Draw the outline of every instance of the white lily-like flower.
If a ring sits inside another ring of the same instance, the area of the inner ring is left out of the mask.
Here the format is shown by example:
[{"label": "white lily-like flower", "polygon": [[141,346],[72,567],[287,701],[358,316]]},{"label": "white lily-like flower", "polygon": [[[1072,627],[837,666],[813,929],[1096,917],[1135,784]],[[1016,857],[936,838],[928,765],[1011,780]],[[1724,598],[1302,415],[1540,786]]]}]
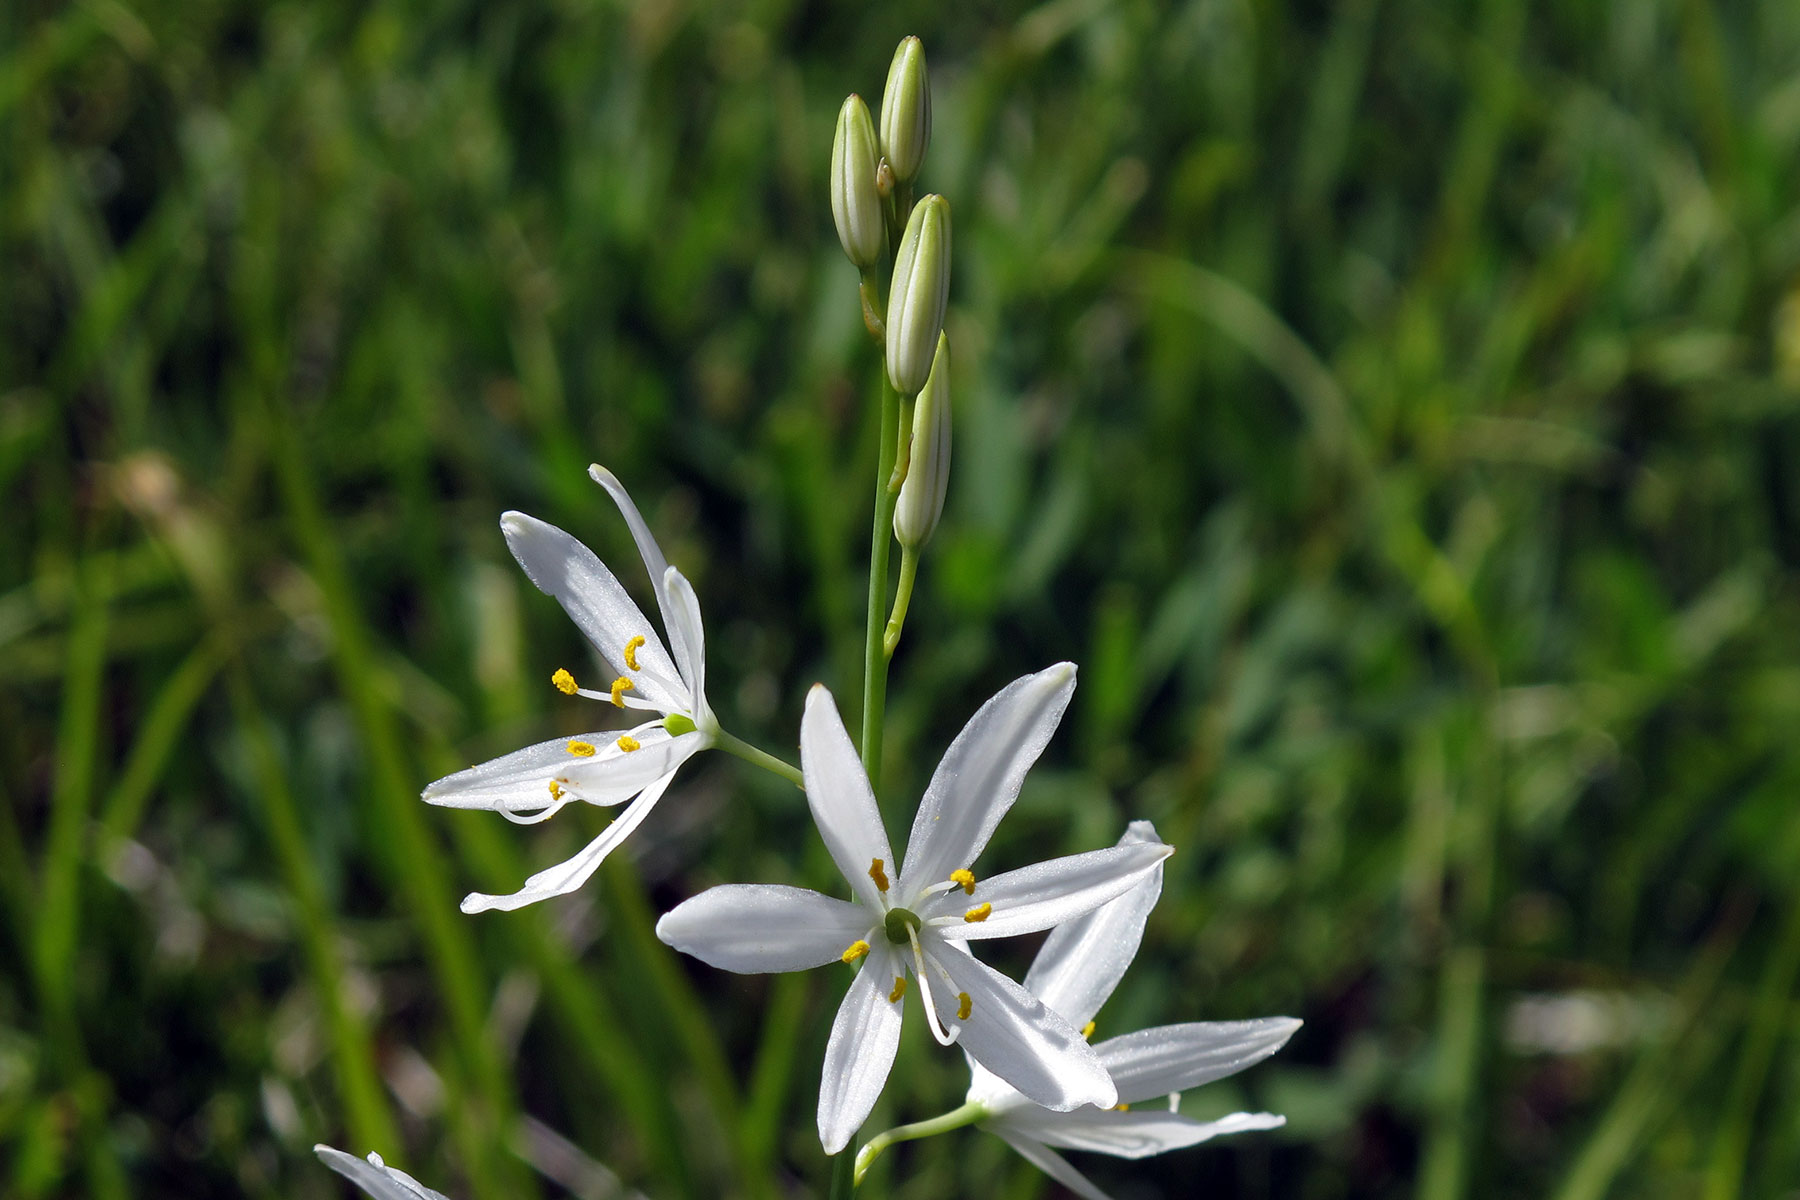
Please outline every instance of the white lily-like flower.
[{"label": "white lily-like flower", "polygon": [[461,902],[462,911],[509,910],[578,889],[656,806],[683,761],[718,741],[721,732],[704,694],[704,635],[698,602],[690,582],[668,562],[626,490],[612,473],[594,464],[589,475],[612,496],[629,526],[650,577],[673,655],[613,575],[591,550],[563,530],[514,510],[503,514],[500,524],[510,550],[533,583],[560,603],[615,675],[608,687],[596,690],[580,687],[567,669],[558,669],[550,681],[563,693],[657,714],[655,718],[626,731],[597,732],[539,743],[438,780],[422,793],[427,802],[446,807],[492,809],[521,824],[545,820],[575,799],[604,807],[636,802],[573,858],[530,877],[519,892],[503,896],[472,893]]},{"label": "white lily-like flower", "polygon": [[339,1174],[348,1179],[374,1200],[449,1200],[443,1194],[420,1184],[409,1175],[385,1164],[379,1154],[371,1152],[365,1160],[323,1144],[318,1144],[313,1147],[318,1157]]},{"label": "white lily-like flower", "polygon": [[[972,1057],[968,1103],[983,1110],[976,1123],[997,1134],[1029,1161],[1085,1200],[1109,1199],[1051,1147],[1093,1151],[1132,1159],[1193,1145],[1223,1134],[1280,1127],[1286,1118],[1268,1113],[1237,1113],[1212,1121],[1195,1120],[1176,1111],[1179,1093],[1245,1069],[1278,1051],[1302,1024],[1296,1019],[1278,1017],[1242,1021],[1189,1023],[1156,1027],[1099,1042],[1092,1047],[1116,1084],[1118,1105],[1052,1111],[1037,1105]],[[1063,1018],[1091,1034],[1096,1013],[1112,993],[1137,951],[1148,915],[1161,893],[1161,865],[1126,894],[1051,933],[1026,976],[1025,987]],[[1161,845],[1155,829],[1148,821],[1133,822],[1118,845]],[[1168,1097],[1169,1103],[1160,1109],[1134,1109],[1133,1104]]]},{"label": "white lily-like flower", "polygon": [[828,1037],[817,1117],[825,1151],[840,1152],[874,1106],[894,1061],[910,973],[934,1036],[945,1045],[959,1040],[969,1055],[1034,1102],[1059,1110],[1115,1103],[1115,1088],[1097,1056],[1074,1027],[1019,985],[973,958],[968,941],[1036,932],[1077,917],[1124,893],[1172,852],[1168,846],[1139,844],[1064,857],[978,881],[971,869],[1063,715],[1075,687],[1075,666],[1065,663],[1016,681],[985,703],[955,739],[934,774],[913,822],[905,861],[897,869],[870,785],[829,692],[817,685],[808,697],[801,733],[802,768],[809,805],[832,857],[850,885],[853,903],[776,884],[714,887],[665,914],[656,928],[661,940],[716,967],[746,973],[800,970],[839,961],[859,966]]}]

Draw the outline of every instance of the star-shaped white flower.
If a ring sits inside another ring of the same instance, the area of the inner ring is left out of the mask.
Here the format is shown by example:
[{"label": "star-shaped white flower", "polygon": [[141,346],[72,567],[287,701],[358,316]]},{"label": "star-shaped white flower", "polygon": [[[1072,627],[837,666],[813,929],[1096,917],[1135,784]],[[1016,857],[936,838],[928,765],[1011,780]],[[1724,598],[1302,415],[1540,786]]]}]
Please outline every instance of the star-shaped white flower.
[{"label": "star-shaped white flower", "polygon": [[443,1194],[422,1185],[405,1173],[386,1165],[377,1153],[370,1153],[366,1161],[327,1145],[317,1144],[314,1149],[319,1158],[339,1174],[348,1179],[374,1200],[449,1200]]},{"label": "star-shaped white flower", "polygon": [[717,886],[666,913],[656,928],[662,941],[722,969],[750,973],[806,969],[839,960],[860,965],[828,1036],[818,1113],[819,1136],[828,1154],[840,1151],[870,1112],[889,1074],[899,1039],[904,996],[916,989],[935,1037],[945,1044],[958,1040],[972,1057],[1036,1103],[1060,1110],[1115,1103],[1114,1084],[1078,1031],[1019,985],[973,958],[968,941],[1040,931],[1085,913],[1126,891],[1172,852],[1167,846],[1139,844],[1074,855],[979,880],[970,870],[1062,717],[1074,689],[1075,667],[1066,663],[1016,681],[984,704],[954,741],[934,774],[913,823],[906,859],[897,871],[871,788],[828,691],[816,686],[808,697],[800,739],[807,798],[824,841],[856,898],[848,903],[804,889],[771,885]]},{"label": "star-shaped white flower", "polygon": [[500,525],[511,551],[534,585],[560,603],[615,675],[609,686],[598,691],[579,687],[568,670],[557,669],[551,682],[564,693],[659,715],[625,732],[597,732],[542,742],[438,780],[422,793],[426,802],[447,807],[492,809],[521,824],[546,820],[574,799],[605,807],[636,801],[575,857],[532,876],[520,891],[504,896],[472,893],[461,902],[462,911],[509,910],[578,889],[653,809],[685,760],[716,742],[720,729],[704,695],[704,637],[698,600],[689,581],[666,560],[635,505],[614,475],[595,464],[589,475],[611,495],[626,520],[649,573],[673,656],[613,575],[587,547],[562,530],[515,510],[503,514]]},{"label": "star-shaped white flower", "polygon": [[[1053,1111],[1040,1107],[974,1059],[967,1101],[987,1110],[977,1123],[1000,1136],[1028,1160],[1085,1200],[1108,1200],[1107,1196],[1050,1147],[1093,1151],[1128,1158],[1138,1158],[1200,1143],[1221,1134],[1279,1127],[1286,1119],[1269,1113],[1236,1113],[1214,1121],[1198,1121],[1175,1112],[1177,1093],[1241,1071],[1278,1051],[1301,1025],[1300,1020],[1278,1017],[1242,1021],[1191,1023],[1156,1027],[1099,1042],[1092,1047],[1116,1084],[1118,1105]],[[1025,987],[1068,1022],[1091,1032],[1093,1019],[1135,956],[1149,913],[1161,893],[1161,865],[1126,894],[1051,933],[1026,976]],[[1132,822],[1119,846],[1162,844],[1148,821]],[[1138,1102],[1169,1097],[1169,1104],[1161,1109],[1132,1109]]]}]

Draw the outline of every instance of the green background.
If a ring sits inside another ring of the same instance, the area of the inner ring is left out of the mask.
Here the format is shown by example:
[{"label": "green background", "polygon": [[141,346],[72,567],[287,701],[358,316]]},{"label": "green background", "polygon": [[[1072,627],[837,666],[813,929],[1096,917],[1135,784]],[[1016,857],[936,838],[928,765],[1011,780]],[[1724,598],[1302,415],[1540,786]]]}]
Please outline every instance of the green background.
[{"label": "green background", "polygon": [[[19,0],[0,14],[0,1062],[0,1191],[11,1197],[326,1197],[346,1194],[308,1147],[374,1150],[458,1198],[607,1195],[588,1158],[653,1196],[783,1196],[820,1186],[815,1069],[842,976],[728,977],[656,944],[654,915],[713,882],[829,880],[793,789],[721,754],[695,760],[630,848],[579,895],[511,915],[461,916],[463,891],[507,891],[594,835],[595,809],[526,829],[418,803],[429,779],[533,740],[588,728],[594,709],[549,687],[555,667],[594,674],[574,627],[512,566],[495,519],[517,506],[587,539],[645,597],[625,527],[583,468],[598,459],[624,478],[706,609],[710,694],[728,729],[791,757],[805,688],[823,679],[856,719],[876,368],[825,197],[832,120],[846,91],[876,98],[897,37],[925,37],[937,120],[921,184],[953,202],[956,471],[894,671],[884,789],[895,834],[941,750],[980,701],[1012,677],[1065,658],[1082,664],[1076,703],[984,861],[989,870],[1110,843],[1137,816],[1179,847],[1138,962],[1101,1018],[1101,1036],[1166,1021],[1290,1013],[1308,1024],[1276,1059],[1191,1097],[1184,1111],[1285,1111],[1289,1126],[1137,1164],[1077,1156],[1116,1196],[1783,1197],[1800,1171],[1800,808],[1800,198],[1800,9],[1788,0],[1344,0],[836,6]],[[867,1190],[906,1198],[1051,1194],[995,1137],[967,1130],[889,1153]],[[875,1128],[953,1107],[966,1078],[914,1015]],[[1017,972],[1029,944],[990,957]]]}]

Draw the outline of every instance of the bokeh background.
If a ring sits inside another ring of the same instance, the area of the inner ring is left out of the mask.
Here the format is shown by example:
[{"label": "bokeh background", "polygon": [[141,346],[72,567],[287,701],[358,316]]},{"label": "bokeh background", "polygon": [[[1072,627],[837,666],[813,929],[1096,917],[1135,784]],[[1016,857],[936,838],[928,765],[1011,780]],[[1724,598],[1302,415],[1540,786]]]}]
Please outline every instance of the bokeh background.
[{"label": "bokeh background", "polygon": [[[995,867],[1111,843],[1129,817],[1150,817],[1179,848],[1138,962],[1101,1018],[1102,1035],[1165,1021],[1291,1013],[1307,1022],[1286,1052],[1184,1109],[1285,1111],[1289,1126],[1137,1164],[1076,1156],[1117,1197],[1789,1197],[1800,1172],[1800,736],[1800,9],[1789,1],[1221,0],[880,5],[18,0],[0,15],[0,1191],[15,1197],[342,1197],[311,1143],[377,1151],[455,1197],[794,1196],[820,1187],[815,1070],[842,977],[735,978],[682,959],[653,940],[654,915],[716,881],[826,881],[812,827],[789,787],[721,754],[697,759],[641,835],[580,895],[512,915],[461,916],[463,891],[508,891],[594,834],[598,811],[526,828],[418,803],[430,778],[592,720],[548,676],[590,663],[573,627],[511,564],[495,518],[515,506],[571,529],[642,588],[624,524],[583,472],[596,459],[623,476],[706,606],[712,700],[731,730],[791,755],[805,687],[822,679],[856,710],[876,371],[824,191],[833,116],[845,92],[876,97],[898,36],[926,38],[937,120],[922,183],[955,207],[956,474],[895,667],[884,787],[896,833],[944,744],[1007,679],[1066,657],[1082,664],[1076,704],[985,861]],[[967,1130],[890,1153],[868,1190],[906,1198],[1055,1194],[994,1137]],[[874,1129],[959,1103],[966,1076],[914,1020]]]}]

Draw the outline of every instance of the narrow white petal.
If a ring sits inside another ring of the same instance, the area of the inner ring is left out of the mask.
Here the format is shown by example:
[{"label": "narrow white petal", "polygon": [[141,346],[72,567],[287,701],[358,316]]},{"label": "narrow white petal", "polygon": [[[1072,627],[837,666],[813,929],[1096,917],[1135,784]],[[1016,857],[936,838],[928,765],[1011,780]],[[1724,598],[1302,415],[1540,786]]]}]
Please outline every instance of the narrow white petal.
[{"label": "narrow white petal", "polygon": [[1075,687],[1076,669],[1072,663],[1062,663],[1011,683],[982,706],[958,735],[938,765],[919,808],[909,836],[906,865],[901,873],[905,893],[947,878],[952,871],[970,866],[985,846],[1000,819],[1015,801],[1026,773],[1040,755],[1067,708]]},{"label": "narrow white petal", "polygon": [[1103,1041],[1093,1047],[1116,1083],[1121,1100],[1132,1103],[1182,1091],[1234,1074],[1272,1055],[1285,1044],[1302,1023],[1283,1016],[1242,1021],[1189,1023],[1155,1027]]},{"label": "narrow white petal", "polygon": [[1059,1155],[1041,1143],[1019,1133],[997,1127],[989,1127],[1003,1140],[1028,1161],[1083,1200],[1112,1200],[1108,1196]]},{"label": "narrow white petal", "polygon": [[1116,1102],[1115,1087],[1096,1054],[1076,1030],[1013,981],[977,961],[972,955],[928,938],[926,956],[949,975],[957,990],[970,996],[970,1016],[962,1021],[959,1041],[969,1055],[1033,1102],[1062,1111],[1086,1104],[1109,1106]]},{"label": "narrow white petal", "polygon": [[714,887],[678,905],[660,919],[655,929],[660,940],[715,967],[740,973],[783,972],[817,967],[839,959],[854,942],[870,937],[872,920],[869,910],[804,889],[777,885],[729,885]]},{"label": "narrow white petal", "polygon": [[[1050,860],[979,881],[972,896],[955,889],[935,897],[920,907],[919,915],[928,921],[947,920],[937,931],[946,938],[973,940],[1013,936],[1045,929],[1089,912],[1124,894],[1157,869],[1172,849],[1159,843],[1125,845]],[[962,915],[983,903],[991,906],[990,914],[980,921],[968,921]]]},{"label": "narrow white petal", "polygon": [[365,1160],[323,1144],[315,1144],[314,1153],[333,1170],[353,1183],[374,1200],[449,1200],[443,1194],[422,1185],[405,1173],[385,1165],[377,1154],[372,1154]]},{"label": "narrow white petal", "polygon": [[663,577],[662,585],[673,620],[670,630],[671,641],[682,643],[689,666],[686,678],[693,705],[690,715],[698,721],[705,715],[710,716],[710,710],[704,699],[705,673],[705,646],[704,631],[698,599],[691,584],[677,568],[669,567]]},{"label": "narrow white petal", "polygon": [[544,741],[437,780],[424,789],[421,797],[428,803],[446,807],[523,813],[539,810],[556,801],[547,787],[573,759],[567,748],[572,741],[600,747],[618,736],[617,732],[602,731]]},{"label": "narrow white petal", "polygon": [[[565,531],[523,513],[508,511],[500,520],[510,550],[535,586],[558,601],[612,670],[634,679],[636,693],[666,712],[685,708],[686,689],[656,630],[594,553]],[[647,640],[634,654],[641,670],[628,670],[623,649],[632,638],[641,636]]]},{"label": "narrow white petal", "polygon": [[459,906],[465,914],[492,910],[511,911],[545,899],[566,894],[580,888],[598,868],[605,858],[637,828],[660,799],[674,777],[673,772],[643,790],[638,799],[578,854],[562,863],[531,876],[519,891],[509,895],[470,893]]},{"label": "narrow white petal", "polygon": [[676,662],[683,680],[692,679],[691,664],[679,634],[675,632],[674,615],[663,582],[669,565],[643,517],[622,484],[613,473],[597,464],[590,464],[589,476],[607,491],[625,519],[642,558],[657,598],[665,629],[669,631]]},{"label": "narrow white petal", "polygon": [[880,860],[883,876],[892,888],[896,874],[892,853],[868,779],[828,689],[816,684],[808,694],[801,730],[801,759],[807,800],[825,844],[859,900],[873,913],[884,913],[883,892],[871,876],[872,860]]},{"label": "narrow white petal", "polygon": [[[1163,872],[1160,864],[1124,894],[1088,914],[1053,928],[1023,981],[1023,986],[1078,1029],[1094,1018],[1117,985],[1137,952],[1149,914],[1161,893]],[[1162,843],[1149,821],[1132,821],[1118,845]]]},{"label": "narrow white petal", "polygon": [[1286,1118],[1268,1113],[1237,1113],[1209,1123],[1162,1110],[1121,1111],[1086,1108],[1064,1114],[1028,1106],[1010,1111],[994,1121],[997,1133],[1001,1128],[1055,1147],[1096,1152],[1133,1159],[1195,1145],[1220,1135],[1281,1127]]},{"label": "narrow white petal", "polygon": [[904,974],[902,963],[885,941],[873,946],[854,979],[834,1019],[825,1054],[817,1116],[818,1132],[827,1155],[842,1151],[871,1112],[889,1075],[899,1040],[904,999],[889,1000],[894,979]]},{"label": "narrow white petal", "polygon": [[565,768],[554,777],[560,785],[591,804],[607,805],[620,803],[655,781],[675,772],[687,759],[710,744],[710,735],[694,731],[671,737],[660,725],[649,725],[630,733],[640,748],[628,751],[621,747],[617,734],[602,736],[608,739],[597,743],[597,754],[583,757],[565,753]]}]

